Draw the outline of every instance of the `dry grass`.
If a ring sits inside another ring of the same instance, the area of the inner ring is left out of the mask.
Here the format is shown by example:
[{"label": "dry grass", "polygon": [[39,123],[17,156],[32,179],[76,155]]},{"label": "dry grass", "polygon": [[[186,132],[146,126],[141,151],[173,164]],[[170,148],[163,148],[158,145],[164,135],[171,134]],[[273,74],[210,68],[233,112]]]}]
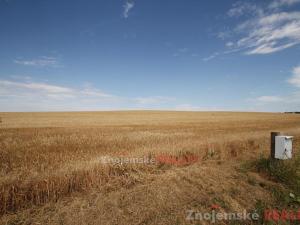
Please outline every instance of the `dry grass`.
[{"label": "dry grass", "polygon": [[[72,224],[70,218],[80,212],[79,220],[73,223],[83,224],[85,220],[92,224],[115,224],[175,224],[177,220],[184,221],[183,212],[191,207],[206,208],[215,201],[220,201],[229,209],[253,208],[255,203],[245,197],[263,198],[267,201],[272,201],[267,190],[254,186],[255,182],[249,182],[249,177],[238,173],[235,168],[243,161],[257,158],[262,154],[267,156],[269,149],[269,133],[276,130],[300,137],[300,116],[291,114],[251,113],[211,112],[177,112],[137,111],[131,112],[30,113],[0,113],[2,120],[0,127],[0,212],[3,216],[2,223],[27,223]],[[163,154],[178,156],[186,153],[193,154],[202,160],[189,166],[149,165],[102,165],[98,159],[102,156],[155,156]],[[63,218],[57,218],[51,211],[64,214]],[[143,203],[137,198],[146,195],[147,201]],[[33,220],[28,220],[29,210],[34,210],[34,215],[29,217]],[[171,193],[168,185],[174,185]],[[114,218],[109,217],[110,212],[114,214]],[[240,183],[240,187],[235,186],[235,182]],[[173,200],[166,203],[167,197]],[[87,209],[78,209],[79,205]],[[161,220],[154,215],[161,215]],[[296,149],[300,146],[296,141]],[[144,212],[147,207],[150,212]],[[68,204],[68,209],[63,207]]]}]

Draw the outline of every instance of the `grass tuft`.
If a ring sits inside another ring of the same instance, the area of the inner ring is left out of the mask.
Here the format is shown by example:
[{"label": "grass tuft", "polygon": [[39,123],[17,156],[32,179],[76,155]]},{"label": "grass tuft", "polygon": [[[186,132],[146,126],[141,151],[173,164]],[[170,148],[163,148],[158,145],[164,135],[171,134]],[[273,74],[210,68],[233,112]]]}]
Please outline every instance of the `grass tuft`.
[{"label": "grass tuft", "polygon": [[283,161],[284,160],[276,160],[268,158],[260,158],[256,163],[256,167],[258,171],[258,172],[262,172],[267,174],[273,180],[281,183],[287,187],[297,195],[300,195],[300,158],[299,156],[295,158],[295,159]]}]

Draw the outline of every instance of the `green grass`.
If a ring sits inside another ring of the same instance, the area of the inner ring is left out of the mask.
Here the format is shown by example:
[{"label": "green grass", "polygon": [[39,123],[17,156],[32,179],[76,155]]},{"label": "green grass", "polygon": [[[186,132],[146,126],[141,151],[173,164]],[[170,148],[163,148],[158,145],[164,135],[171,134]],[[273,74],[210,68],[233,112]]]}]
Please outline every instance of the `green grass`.
[{"label": "green grass", "polygon": [[256,163],[256,168],[258,172],[264,173],[269,176],[272,180],[280,183],[286,187],[288,189],[293,192],[294,195],[299,196],[300,196],[300,156],[297,156],[297,157],[291,160],[276,160],[268,158],[260,158]]},{"label": "green grass", "polygon": [[[299,209],[300,205],[300,154],[299,154],[290,160],[277,160],[269,158],[261,157],[257,160],[253,161],[249,161],[243,164],[240,169],[240,172],[247,174],[248,171],[252,171],[254,170],[266,177],[268,179],[280,184],[275,186],[265,185],[264,183],[263,187],[269,190],[272,195],[274,200],[274,204],[270,205],[262,201],[256,201],[255,211],[261,215],[258,224],[264,224],[269,225],[278,224],[273,221],[264,221],[263,214],[265,209],[274,209],[283,210],[281,209],[294,210]],[[299,221],[281,221],[279,224],[288,224],[290,225],[299,223]]]}]

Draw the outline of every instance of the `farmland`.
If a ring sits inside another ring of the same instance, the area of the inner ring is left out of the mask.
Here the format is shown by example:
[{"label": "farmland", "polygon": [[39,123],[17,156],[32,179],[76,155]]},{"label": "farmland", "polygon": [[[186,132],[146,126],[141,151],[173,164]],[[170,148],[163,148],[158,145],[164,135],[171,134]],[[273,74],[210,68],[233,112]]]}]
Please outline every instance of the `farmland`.
[{"label": "farmland", "polygon": [[[294,149],[295,157],[299,155],[300,143],[300,115],[275,113],[202,112],[138,111],[110,112],[5,113],[1,113],[0,134],[0,224],[186,224],[186,210],[193,208],[204,211],[209,210],[212,204],[219,204],[224,211],[252,210],[257,208],[257,202],[272,205],[275,200],[269,187],[287,188],[252,169],[245,171],[244,164],[257,160],[261,157],[268,157],[270,142],[269,137],[271,131],[279,131],[295,136]],[[101,157],[156,157],[162,154],[177,157],[188,154],[195,156],[198,160],[187,165],[153,164],[101,164]]]}]

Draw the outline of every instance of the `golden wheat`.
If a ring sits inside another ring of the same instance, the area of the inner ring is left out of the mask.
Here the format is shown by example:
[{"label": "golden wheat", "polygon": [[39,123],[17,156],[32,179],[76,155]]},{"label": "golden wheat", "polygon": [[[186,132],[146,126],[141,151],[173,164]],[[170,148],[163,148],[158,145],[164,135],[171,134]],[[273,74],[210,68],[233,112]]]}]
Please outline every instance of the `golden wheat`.
[{"label": "golden wheat", "polygon": [[148,165],[140,166],[132,165],[114,166],[101,164],[98,159],[102,156],[138,156],[168,154],[176,157],[181,154],[190,153],[196,155],[203,161],[211,159],[220,161],[229,160],[241,160],[251,157],[257,157],[261,154],[268,154],[270,131],[277,130],[300,137],[300,116],[290,114],[209,112],[167,112],[145,111],[143,112],[101,112],[59,113],[0,113],[2,120],[0,132],[0,214],[16,211],[36,205],[42,205],[48,202],[54,202],[75,192],[84,192],[93,188],[112,188],[130,186],[137,182],[141,174],[146,177],[162,170],[160,165]]}]

